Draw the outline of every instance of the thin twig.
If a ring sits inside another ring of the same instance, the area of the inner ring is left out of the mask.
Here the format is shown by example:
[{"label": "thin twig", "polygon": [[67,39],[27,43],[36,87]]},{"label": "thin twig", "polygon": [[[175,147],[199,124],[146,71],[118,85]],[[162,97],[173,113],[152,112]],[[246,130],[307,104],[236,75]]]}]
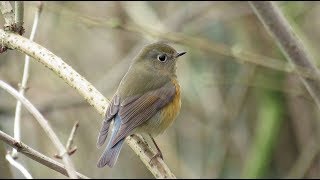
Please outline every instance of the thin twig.
[{"label": "thin twig", "polygon": [[[20,134],[21,130],[20,126],[21,122],[21,102],[19,101],[17,101],[15,113],[14,126],[14,136],[17,141],[20,141]],[[27,54],[25,57],[25,62],[22,80],[21,84],[19,88],[19,92],[23,97],[24,95],[25,90],[27,87],[27,83],[29,76],[29,66],[30,58]],[[40,16],[43,4],[43,2],[40,2],[35,13],[34,20],[34,21],[29,39],[33,41],[37,29]],[[14,149],[13,148],[12,154],[13,158],[17,158],[17,151]]]},{"label": "thin twig", "polygon": [[[38,44],[23,37],[9,32],[6,32],[0,29],[0,39],[4,44],[4,45],[17,50],[32,57],[38,61],[51,70],[60,77],[68,84],[72,87],[76,89],[79,94],[86,99],[87,102],[97,110],[97,112],[104,116],[107,107],[109,103],[106,98],[83,77],[74,70],[60,58],[55,55],[51,52]],[[135,138],[127,138],[126,141],[144,163],[146,166],[155,177],[164,178],[176,178],[161,158],[157,158],[152,166],[148,163],[156,153],[149,147],[147,143],[143,141],[140,137]]]},{"label": "thin twig", "polygon": [[9,93],[17,99],[22,102],[22,103],[26,108],[35,118],[39,123],[51,140],[59,152],[62,156],[62,158],[70,178],[77,178],[73,164],[69,157],[66,150],[55,133],[50,126],[48,122],[36,108],[23,96],[16,91],[16,90],[6,83],[0,80],[0,87],[7,91]]},{"label": "thin twig", "polygon": [[300,78],[314,100],[320,110],[320,73],[314,64],[313,58],[311,60],[310,54],[307,50],[294,32],[292,28],[287,20],[275,2],[265,1],[251,1],[249,2],[255,13],[268,31],[269,31],[276,42],[286,56],[289,61],[295,66],[302,67],[308,71],[315,75],[316,79],[308,79],[303,76],[299,71],[298,74]]},{"label": "thin twig", "polygon": [[[71,147],[73,143],[73,140],[75,136],[76,130],[78,129],[79,125],[79,121],[76,121],[72,129],[66,145],[66,150],[67,150],[69,155],[71,155],[78,149],[75,147]],[[55,157],[59,159],[63,158],[61,156],[61,155],[56,154]]]},{"label": "thin twig", "polygon": [[68,151],[72,149],[71,147],[73,143],[73,140],[75,136],[76,130],[77,130],[79,126],[79,122],[78,121],[76,122],[75,123],[73,127],[68,140],[66,146],[66,148]]},{"label": "thin twig", "polygon": [[21,35],[24,33],[23,22],[24,24],[23,20],[24,10],[24,6],[23,1],[15,1],[15,32],[17,32]]},{"label": "thin twig", "polygon": [[[32,159],[49,168],[66,176],[68,176],[67,170],[66,169],[63,164],[60,163],[44,155],[28,146],[21,142],[17,142],[14,138],[5,133],[0,130],[0,140],[4,142],[10,146],[17,149],[18,151],[31,159]],[[77,177],[83,179],[90,179],[84,175],[77,172]]]},{"label": "thin twig", "polygon": [[13,166],[19,170],[27,179],[33,179],[31,175],[28,171],[29,170],[26,170],[24,166],[23,166],[18,162],[14,159],[13,158],[10,154],[9,152],[6,156],[7,161]]}]

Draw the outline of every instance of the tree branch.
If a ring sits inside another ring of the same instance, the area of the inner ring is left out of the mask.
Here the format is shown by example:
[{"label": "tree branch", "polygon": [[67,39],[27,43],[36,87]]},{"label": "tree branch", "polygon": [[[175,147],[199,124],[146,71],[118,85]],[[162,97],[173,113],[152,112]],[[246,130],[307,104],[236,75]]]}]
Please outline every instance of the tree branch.
[{"label": "tree branch", "polygon": [[18,32],[21,36],[24,32],[23,23],[24,7],[23,1],[15,1],[15,29],[16,27],[15,32]]},{"label": "tree branch", "polygon": [[71,147],[73,143],[73,140],[75,136],[76,130],[78,129],[79,125],[79,121],[76,121],[72,129],[66,145],[66,148],[68,151],[72,149],[72,147]]},{"label": "tree branch", "polygon": [[7,91],[9,93],[21,102],[32,115],[33,115],[40,125],[42,127],[61,155],[69,176],[71,177],[69,178],[77,178],[73,164],[66,150],[55,133],[50,126],[48,122],[34,106],[23,96],[16,91],[16,90],[6,83],[0,80],[0,87]]},{"label": "tree branch", "polygon": [[[70,135],[66,144],[66,149],[68,153],[70,156],[76,152],[77,148],[78,147],[72,147],[74,137],[75,137],[76,130],[78,129],[79,125],[79,121],[76,121],[71,131]],[[59,159],[61,159],[61,155],[57,154],[54,156]]]},{"label": "tree branch", "polygon": [[25,167],[23,166],[18,162],[14,159],[13,158],[10,154],[9,152],[6,156],[7,161],[13,166],[19,170],[25,177],[25,178],[29,179],[33,179],[31,175]]},{"label": "tree branch", "polygon": [[[56,171],[66,176],[68,176],[68,174],[65,167],[60,163],[55,161],[52,159],[42,154],[28,146],[21,142],[17,142],[14,138],[5,133],[0,130],[0,140],[4,141],[4,142],[12,147],[17,149],[18,151],[19,152],[36,161],[46,166],[51,169]],[[78,178],[85,179],[90,179],[84,175],[80,174],[81,173],[76,172]]]},{"label": "tree branch", "polygon": [[15,18],[14,20],[15,15],[12,7],[9,1],[0,1],[0,9],[3,16],[5,20],[5,23],[4,28],[6,29],[8,27],[13,26],[14,22]]},{"label": "tree branch", "polygon": [[[60,58],[55,55],[43,47],[21,36],[11,33],[6,32],[0,29],[0,39],[4,44],[4,45],[17,50],[32,57],[43,65],[51,70],[61,78],[68,84],[72,87],[76,89],[81,96],[102,115],[104,115],[106,111],[108,104],[107,99],[79,74],[75,71]],[[150,165],[149,162],[156,153],[138,136],[135,138],[127,138],[127,142],[129,145],[142,160],[146,166],[156,178],[176,178],[161,158],[157,158],[154,165]]]},{"label": "tree branch", "polygon": [[[21,110],[21,102],[19,101],[17,101],[15,113],[14,126],[14,136],[16,140],[20,141],[20,134]],[[22,80],[21,84],[19,88],[19,92],[23,97],[24,95],[25,89],[27,88],[27,84],[29,76],[29,67],[30,57],[26,55],[25,58],[25,62]],[[29,39],[33,41],[38,25],[39,19],[41,12],[43,4],[43,2],[40,2],[39,6],[38,6],[34,17],[34,21]],[[17,156],[17,151],[14,149],[12,152],[12,155],[15,159]]]},{"label": "tree branch", "polygon": [[276,42],[286,56],[289,61],[296,67],[302,67],[312,74],[314,74],[315,79],[308,79],[303,76],[300,71],[298,74],[301,80],[306,87],[312,97],[320,110],[320,74],[313,62],[307,51],[292,29],[289,23],[282,13],[278,6],[274,2],[266,1],[251,1],[249,2],[255,13],[268,31],[269,31]]}]

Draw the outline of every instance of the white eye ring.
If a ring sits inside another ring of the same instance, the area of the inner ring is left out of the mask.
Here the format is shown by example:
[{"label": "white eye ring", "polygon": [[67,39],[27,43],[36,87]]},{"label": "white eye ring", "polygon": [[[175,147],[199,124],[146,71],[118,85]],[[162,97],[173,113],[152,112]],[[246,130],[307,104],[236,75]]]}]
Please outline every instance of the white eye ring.
[{"label": "white eye ring", "polygon": [[158,55],[157,59],[162,62],[164,62],[168,59],[167,58],[166,54],[160,54],[162,55]]}]

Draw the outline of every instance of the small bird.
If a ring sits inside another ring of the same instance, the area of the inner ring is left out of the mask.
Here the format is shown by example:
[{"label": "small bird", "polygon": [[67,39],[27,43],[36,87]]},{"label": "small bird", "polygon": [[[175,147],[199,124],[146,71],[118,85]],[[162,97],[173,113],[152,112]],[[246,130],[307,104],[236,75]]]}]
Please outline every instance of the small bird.
[{"label": "small bird", "polygon": [[170,46],[161,42],[146,45],[133,60],[127,72],[123,78],[107,109],[105,117],[98,137],[97,146],[101,147],[106,140],[111,122],[113,122],[111,137],[106,147],[97,164],[100,168],[106,165],[113,167],[117,160],[126,137],[136,133],[142,133],[150,136],[158,151],[158,153],[153,157],[160,156],[163,160],[162,153],[152,137],[163,133],[165,129],[169,127],[176,118],[179,113],[181,107],[180,88],[176,74],[176,60],[187,52],[179,53]]}]

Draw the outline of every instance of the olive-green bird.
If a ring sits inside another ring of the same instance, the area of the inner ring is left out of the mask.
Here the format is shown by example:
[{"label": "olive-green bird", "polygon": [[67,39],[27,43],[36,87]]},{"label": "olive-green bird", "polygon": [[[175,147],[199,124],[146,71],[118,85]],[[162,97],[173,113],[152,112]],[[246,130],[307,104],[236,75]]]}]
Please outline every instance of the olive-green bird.
[{"label": "olive-green bird", "polygon": [[152,137],[160,134],[171,125],[179,113],[181,105],[180,94],[180,88],[176,74],[176,64],[177,58],[185,54],[186,52],[179,53],[173,48],[166,44],[158,42],[145,46],[133,60],[131,65],[128,71],[123,78],[107,109],[105,118],[102,124],[97,143],[98,147],[102,146],[106,139],[108,134],[110,123],[114,120],[110,139],[105,150],[99,160],[97,166],[103,168],[106,164],[110,167],[113,167],[117,160],[126,137],[135,133],[144,133],[150,135],[158,150],[158,154],[162,159],[162,154]]}]

